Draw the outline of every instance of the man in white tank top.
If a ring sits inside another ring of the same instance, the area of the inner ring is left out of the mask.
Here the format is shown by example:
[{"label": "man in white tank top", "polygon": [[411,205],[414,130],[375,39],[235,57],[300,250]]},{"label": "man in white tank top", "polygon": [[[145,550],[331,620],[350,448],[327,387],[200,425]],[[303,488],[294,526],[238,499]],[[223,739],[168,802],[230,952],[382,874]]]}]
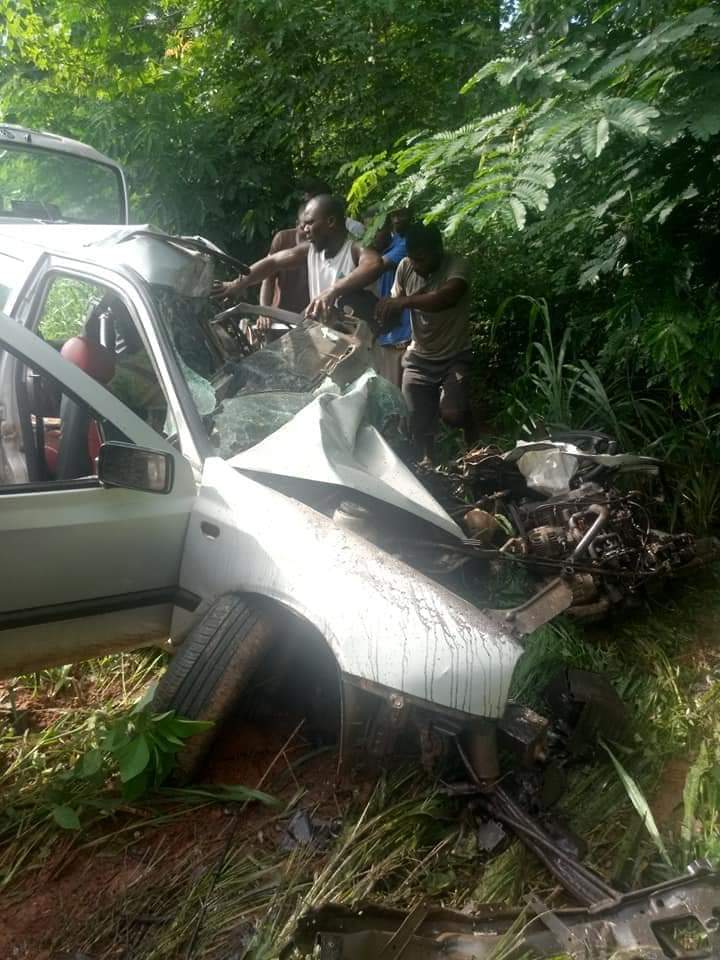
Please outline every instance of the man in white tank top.
[{"label": "man in white tank top", "polygon": [[248,287],[260,284],[264,279],[277,273],[307,263],[310,302],[305,312],[307,316],[320,319],[333,307],[339,296],[370,287],[384,270],[382,258],[375,250],[361,246],[346,230],[344,203],[341,198],[328,195],[320,195],[310,200],[305,207],[300,221],[305,241],[292,248],[280,251],[254,263],[248,275],[221,285],[215,295],[221,297],[235,297]]}]

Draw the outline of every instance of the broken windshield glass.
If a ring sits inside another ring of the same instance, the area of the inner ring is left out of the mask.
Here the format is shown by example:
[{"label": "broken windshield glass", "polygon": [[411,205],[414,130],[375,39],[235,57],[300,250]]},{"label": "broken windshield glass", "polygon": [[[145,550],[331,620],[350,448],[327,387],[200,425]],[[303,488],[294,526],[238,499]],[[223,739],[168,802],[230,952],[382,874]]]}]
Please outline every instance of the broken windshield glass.
[{"label": "broken windshield glass", "polygon": [[[152,290],[157,310],[174,349],[178,363],[196,407],[220,456],[228,458],[257,444],[294,418],[300,411],[323,393],[330,392],[338,395],[370,367],[369,337],[336,331],[313,321],[307,321],[261,349],[244,357],[231,357],[213,322],[218,306],[208,299],[183,297],[170,288],[154,286]],[[383,432],[398,425],[405,413],[404,401],[398,389],[380,377],[368,392],[367,420]]]}]

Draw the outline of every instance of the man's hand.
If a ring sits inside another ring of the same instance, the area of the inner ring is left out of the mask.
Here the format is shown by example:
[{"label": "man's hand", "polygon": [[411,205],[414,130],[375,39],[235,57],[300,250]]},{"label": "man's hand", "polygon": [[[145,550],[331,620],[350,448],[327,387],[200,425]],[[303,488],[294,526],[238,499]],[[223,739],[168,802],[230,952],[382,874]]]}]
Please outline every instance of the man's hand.
[{"label": "man's hand", "polygon": [[267,333],[272,327],[273,321],[271,317],[265,316],[259,316],[255,324],[255,327],[257,331],[263,334]]},{"label": "man's hand", "polygon": [[246,287],[245,278],[239,276],[236,280],[225,282],[221,282],[217,281],[213,283],[211,294],[211,298],[220,300],[229,299],[236,299],[240,292]]},{"label": "man's hand", "polygon": [[375,318],[379,325],[381,331],[394,325],[393,321],[401,314],[405,306],[404,298],[400,297],[387,297],[379,300],[375,310]]},{"label": "man's hand", "polygon": [[331,287],[324,291],[309,304],[305,312],[306,316],[322,322],[324,318],[333,308],[339,294]]}]

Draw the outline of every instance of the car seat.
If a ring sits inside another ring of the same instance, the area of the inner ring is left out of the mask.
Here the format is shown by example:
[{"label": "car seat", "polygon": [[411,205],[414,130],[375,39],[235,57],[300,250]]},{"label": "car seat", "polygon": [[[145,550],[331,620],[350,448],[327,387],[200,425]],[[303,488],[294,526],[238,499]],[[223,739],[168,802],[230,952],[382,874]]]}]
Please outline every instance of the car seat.
[{"label": "car seat", "polygon": [[[64,394],[60,407],[61,432],[55,465],[51,462],[53,458],[46,455],[50,471],[54,467],[55,478],[60,481],[95,473],[94,465],[102,440],[98,425],[87,408]],[[115,358],[109,350],[86,336],[70,338],[63,346],[60,352],[64,358],[77,366],[99,383],[106,385],[111,381],[115,371]]]}]

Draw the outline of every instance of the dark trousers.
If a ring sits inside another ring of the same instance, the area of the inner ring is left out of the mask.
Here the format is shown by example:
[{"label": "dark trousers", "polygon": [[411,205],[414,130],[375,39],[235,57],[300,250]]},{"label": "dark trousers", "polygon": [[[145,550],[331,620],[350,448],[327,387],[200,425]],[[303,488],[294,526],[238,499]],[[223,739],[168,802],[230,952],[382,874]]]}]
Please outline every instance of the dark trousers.
[{"label": "dark trousers", "polygon": [[466,440],[470,441],[474,429],[470,401],[469,379],[472,356],[468,351],[443,360],[432,360],[419,357],[408,350],[403,359],[402,391],[410,412],[410,429],[413,439],[426,455],[431,455],[433,438],[437,428],[437,415],[450,426],[462,427],[466,434]]}]

